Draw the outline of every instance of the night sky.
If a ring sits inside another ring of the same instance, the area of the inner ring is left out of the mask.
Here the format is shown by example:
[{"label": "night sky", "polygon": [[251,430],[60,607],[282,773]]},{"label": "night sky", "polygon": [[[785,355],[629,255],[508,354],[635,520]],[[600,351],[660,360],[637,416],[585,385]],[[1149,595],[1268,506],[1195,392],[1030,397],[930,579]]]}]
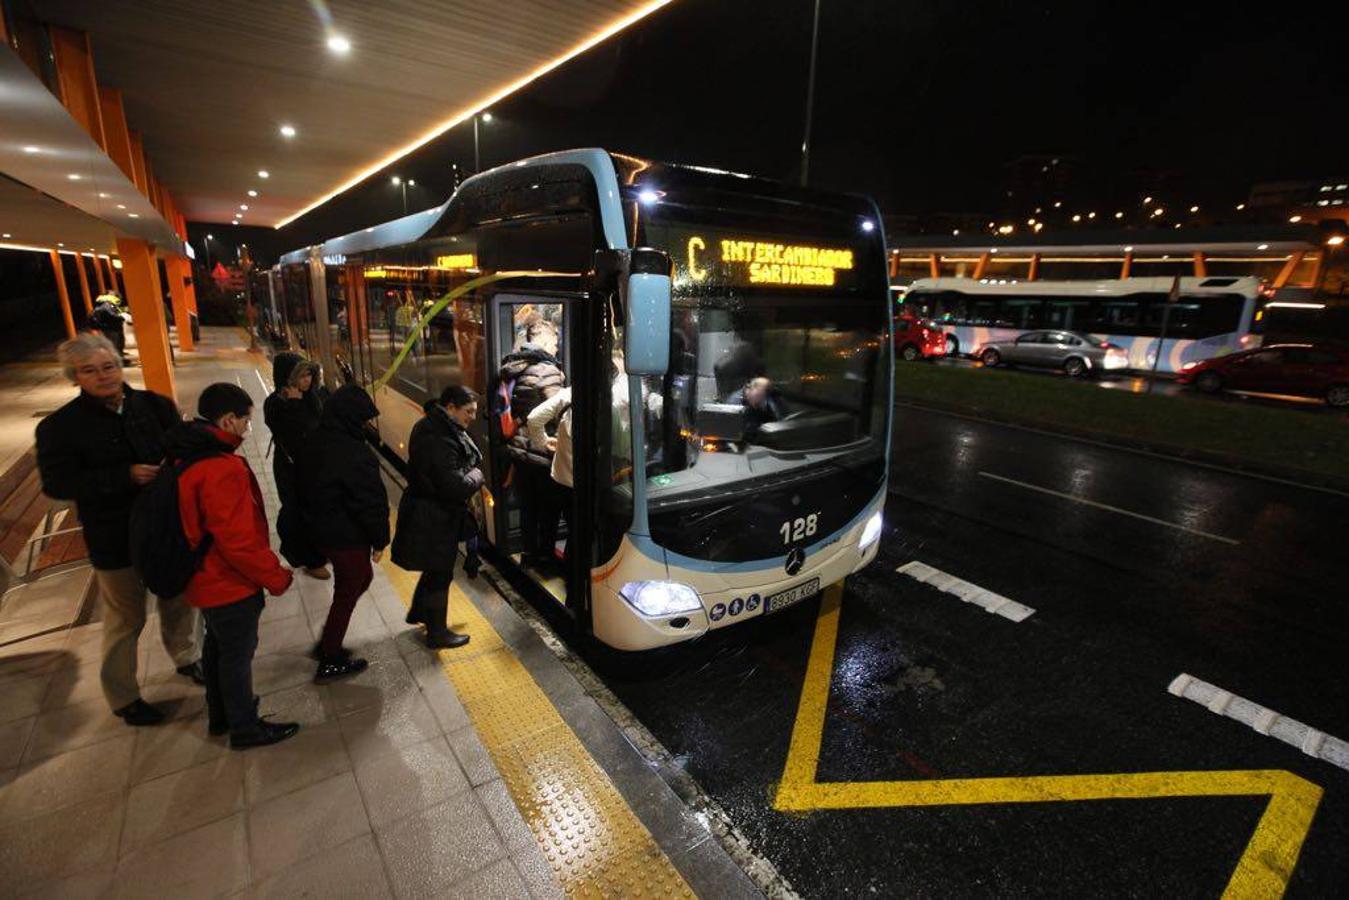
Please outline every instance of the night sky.
[{"label": "night sky", "polygon": [[[811,169],[812,184],[874,195],[886,213],[997,211],[1007,162],[1026,153],[1076,156],[1089,192],[1127,169],[1171,172],[1198,203],[1238,203],[1257,180],[1343,175],[1349,171],[1343,45],[1349,20],[1342,4],[1292,8],[1268,4],[1248,13],[1229,3],[938,3],[824,0]],[[590,144],[669,161],[697,163],[785,179],[798,178],[813,0],[681,0],[497,106],[482,132],[483,168],[535,153]],[[408,202],[414,210],[442,202],[452,188],[450,163],[472,169],[471,127],[462,126],[276,235],[286,250],[401,215],[401,195],[387,182],[394,171],[417,180]]]}]

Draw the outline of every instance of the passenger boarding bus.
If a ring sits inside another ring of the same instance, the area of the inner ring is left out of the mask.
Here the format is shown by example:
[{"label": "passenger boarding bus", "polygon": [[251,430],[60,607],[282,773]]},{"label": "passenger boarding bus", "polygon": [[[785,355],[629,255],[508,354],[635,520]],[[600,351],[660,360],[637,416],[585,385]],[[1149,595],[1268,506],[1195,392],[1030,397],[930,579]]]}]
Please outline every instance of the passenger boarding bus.
[{"label": "passenger boarding bus", "polygon": [[[469,430],[485,453],[480,529],[502,565],[513,565],[545,587],[581,626],[615,649],[640,650],[673,644],[788,608],[865,566],[876,556],[887,475],[893,358],[884,244],[878,211],[872,202],[713,170],[660,164],[595,149],[532,157],[472,177],[444,205],[285,255],[278,274],[288,323],[298,342],[326,360],[328,377],[366,384],[377,400],[381,441],[400,458],[425,403],[449,383],[464,383],[481,395],[483,415]],[[497,378],[503,359],[528,341],[555,354],[571,387],[574,487],[563,513],[565,540],[552,561],[528,562],[521,558],[522,482],[506,449],[507,433],[524,426],[509,416],[509,388]]]},{"label": "passenger boarding bus", "polygon": [[1078,332],[1125,349],[1130,369],[1152,370],[1165,317],[1166,335],[1157,372],[1178,373],[1184,364],[1258,346],[1260,337],[1251,333],[1264,297],[1262,281],[1253,277],[1180,278],[1180,299],[1166,312],[1167,300],[1174,280],[1169,276],[1095,281],[1011,281],[956,278],[919,279],[898,302],[904,310],[936,322],[947,335],[947,353],[977,355],[984,344],[1012,340],[1029,331],[1053,329]]}]

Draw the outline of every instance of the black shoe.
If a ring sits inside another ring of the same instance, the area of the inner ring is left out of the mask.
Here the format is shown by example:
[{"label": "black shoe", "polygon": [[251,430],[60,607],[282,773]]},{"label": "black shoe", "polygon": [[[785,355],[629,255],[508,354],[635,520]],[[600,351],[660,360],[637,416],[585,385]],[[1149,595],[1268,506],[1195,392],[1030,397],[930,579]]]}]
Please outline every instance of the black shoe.
[{"label": "black shoe", "polygon": [[301,727],[296,722],[274,723],[259,719],[254,727],[238,732],[231,733],[229,743],[230,749],[239,750],[278,743],[295,735]]},{"label": "black shoe", "polygon": [[356,657],[346,657],[320,660],[314,680],[317,684],[357,674],[368,668],[368,663],[365,659]]},{"label": "black shoe", "polygon": [[205,686],[205,674],[202,662],[199,660],[190,664],[178,667],[176,670],[179,675],[189,678],[196,684],[201,686]]},{"label": "black shoe", "polygon": [[470,642],[470,635],[458,633],[447,629],[442,632],[428,633],[425,644],[432,649],[452,649],[460,647]]},{"label": "black shoe", "polygon": [[139,698],[128,705],[114,711],[114,715],[124,720],[129,726],[151,726],[160,724],[166,717],[166,713]]},{"label": "black shoe", "polygon": [[480,570],[481,562],[479,557],[475,556],[465,560],[464,567],[464,571],[467,577],[471,579],[477,579]]}]

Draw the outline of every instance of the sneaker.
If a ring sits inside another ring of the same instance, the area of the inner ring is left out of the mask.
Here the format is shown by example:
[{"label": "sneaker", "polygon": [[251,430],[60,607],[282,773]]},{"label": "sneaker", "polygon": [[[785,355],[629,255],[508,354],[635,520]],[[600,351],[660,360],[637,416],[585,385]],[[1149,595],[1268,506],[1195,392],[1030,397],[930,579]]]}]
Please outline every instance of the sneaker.
[{"label": "sneaker", "polygon": [[176,670],[179,675],[189,678],[196,684],[201,686],[205,686],[205,674],[202,662],[199,660],[184,666],[179,666]]},{"label": "sneaker", "polygon": [[166,717],[166,713],[139,698],[131,703],[114,711],[114,715],[122,719],[130,726],[151,726],[160,724]]},{"label": "sneaker", "polygon": [[332,577],[330,571],[324,566],[306,567],[301,570],[310,577],[319,580],[327,580]]},{"label": "sneaker", "polygon": [[229,745],[232,750],[239,750],[278,743],[295,735],[300,730],[300,725],[294,722],[274,723],[259,719],[254,727],[230,734]]},{"label": "sneaker", "polygon": [[332,680],[358,674],[369,668],[366,659],[355,657],[320,660],[314,679],[315,683],[325,683]]},{"label": "sneaker", "polygon": [[458,633],[448,629],[437,633],[428,633],[425,644],[432,649],[452,649],[460,647],[470,642],[470,635]]}]

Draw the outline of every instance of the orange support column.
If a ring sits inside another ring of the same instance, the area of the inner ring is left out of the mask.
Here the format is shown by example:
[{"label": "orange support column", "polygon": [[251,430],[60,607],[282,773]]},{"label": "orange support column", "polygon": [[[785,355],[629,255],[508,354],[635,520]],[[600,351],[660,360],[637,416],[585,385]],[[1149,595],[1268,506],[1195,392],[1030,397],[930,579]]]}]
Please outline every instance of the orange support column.
[{"label": "orange support column", "polygon": [[1034,253],[1031,257],[1029,266],[1028,277],[1028,281],[1037,281],[1039,276],[1039,270],[1041,258],[1040,254]]},{"label": "orange support column", "polygon": [[166,322],[162,304],[157,262],[148,243],[140,239],[117,238],[117,248],[123,264],[123,276],[127,291],[127,299],[133,322],[146,388],[176,401],[176,391]]},{"label": "orange support column", "polygon": [[1297,269],[1302,263],[1305,257],[1305,252],[1299,251],[1293,253],[1286,262],[1284,266],[1276,278],[1272,286],[1276,290],[1284,288],[1288,283]]},{"label": "orange support column", "polygon": [[1194,273],[1194,277],[1199,278],[1203,278],[1207,277],[1206,256],[1202,251],[1195,251],[1193,255]]},{"label": "orange support column", "polygon": [[76,331],[61,259],[57,250],[51,250],[50,257],[59,300],[68,337],[72,339],[76,336]]},{"label": "orange support column", "polygon": [[1120,275],[1120,279],[1129,279],[1134,256],[1132,252],[1126,252],[1124,256]]},{"label": "orange support column", "polygon": [[929,269],[930,277],[935,279],[940,277],[940,258],[938,254],[934,253],[929,254]]},{"label": "orange support column", "polygon": [[976,264],[974,272],[972,276],[973,280],[979,280],[983,278],[991,258],[991,254],[987,252],[981,254]]},{"label": "orange support column", "polygon": [[71,29],[53,26],[49,30],[53,56],[56,65],[61,100],[71,115],[106,153],[107,148],[99,96],[88,37],[85,33]]},{"label": "orange support column", "polygon": [[98,256],[94,254],[89,257],[92,265],[99,294],[101,295],[107,291],[103,270]]},{"label": "orange support column", "polygon": [[86,311],[86,315],[92,313],[92,298],[89,287],[88,279],[84,267],[83,259],[81,255],[77,253],[74,258],[83,301]]},{"label": "orange support column", "polygon": [[165,271],[168,279],[179,348],[184,351],[190,351],[195,349],[190,320],[186,283],[189,279],[189,268],[187,260],[181,257],[173,257],[165,260]]},{"label": "orange support column", "polygon": [[132,160],[132,147],[124,109],[121,90],[110,88],[100,87],[98,91],[100,108],[102,113],[107,144],[106,151],[127,177],[134,180],[135,172]]}]

